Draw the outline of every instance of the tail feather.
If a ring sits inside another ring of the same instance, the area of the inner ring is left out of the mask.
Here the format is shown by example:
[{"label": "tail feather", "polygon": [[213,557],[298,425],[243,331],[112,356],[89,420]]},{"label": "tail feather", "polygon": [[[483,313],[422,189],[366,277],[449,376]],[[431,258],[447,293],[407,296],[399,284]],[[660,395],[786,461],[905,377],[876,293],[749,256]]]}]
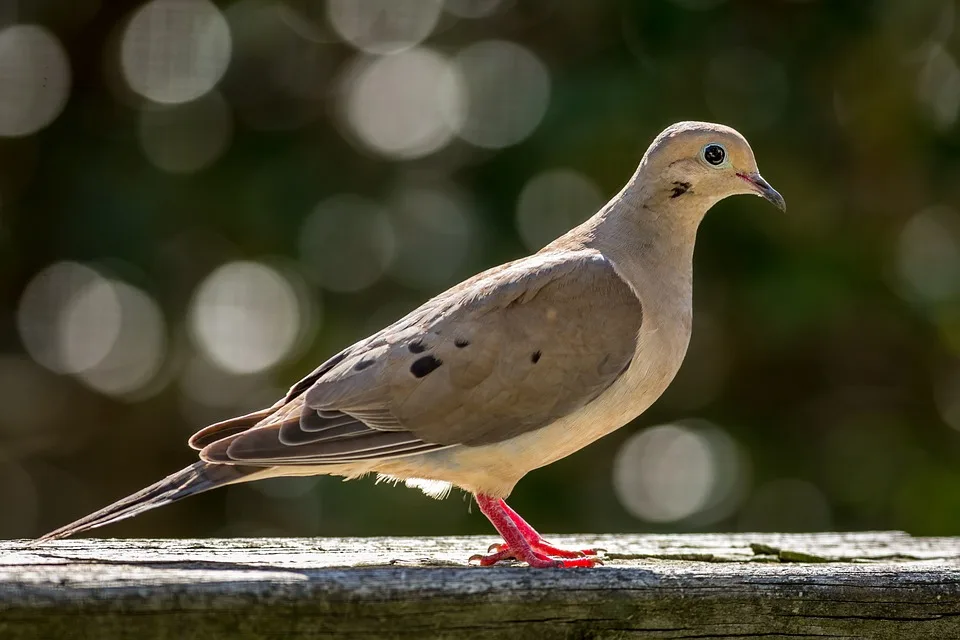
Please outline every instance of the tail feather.
[{"label": "tail feather", "polygon": [[257,472],[269,472],[268,468],[197,462],[139,491],[78,520],[46,534],[35,541],[37,543],[60,539],[82,532],[135,516],[141,513],[220,486],[251,480],[263,474]]}]

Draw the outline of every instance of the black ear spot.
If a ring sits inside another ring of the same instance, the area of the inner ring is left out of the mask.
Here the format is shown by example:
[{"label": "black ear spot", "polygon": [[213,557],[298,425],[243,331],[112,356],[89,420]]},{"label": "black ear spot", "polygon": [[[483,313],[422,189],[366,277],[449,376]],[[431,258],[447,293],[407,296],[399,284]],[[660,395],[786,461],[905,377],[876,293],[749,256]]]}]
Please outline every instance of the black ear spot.
[{"label": "black ear spot", "polygon": [[442,365],[442,361],[431,355],[427,355],[420,358],[413,362],[410,368],[411,373],[417,378],[422,378],[441,366]]},{"label": "black ear spot", "polygon": [[417,354],[422,353],[426,350],[426,346],[419,340],[417,340],[408,344],[408,350],[412,353]]},{"label": "black ear spot", "polygon": [[674,181],[672,191],[670,198],[676,198],[687,192],[692,186],[690,182]]},{"label": "black ear spot", "polygon": [[468,346],[469,346],[470,342],[466,339],[462,338],[456,338],[454,342],[455,346],[458,348],[464,348]]},{"label": "black ear spot", "polygon": [[541,358],[542,354],[540,350],[536,350],[531,356],[531,362],[535,364],[538,363]]},{"label": "black ear spot", "polygon": [[357,362],[354,366],[354,370],[361,371],[371,366],[375,363],[375,359],[370,358],[368,359],[363,359]]}]

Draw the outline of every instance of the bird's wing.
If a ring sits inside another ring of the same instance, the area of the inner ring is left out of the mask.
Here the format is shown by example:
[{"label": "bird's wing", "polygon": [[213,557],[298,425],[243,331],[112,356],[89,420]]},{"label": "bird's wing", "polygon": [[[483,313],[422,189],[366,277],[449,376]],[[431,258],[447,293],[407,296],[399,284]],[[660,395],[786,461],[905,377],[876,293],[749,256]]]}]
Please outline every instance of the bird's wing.
[{"label": "bird's wing", "polygon": [[191,441],[208,461],[272,465],[342,463],[407,455],[455,445],[475,446],[499,442],[547,425],[594,400],[624,372],[632,360],[642,320],[641,303],[607,258],[594,250],[545,252],[484,272],[433,299],[389,327],[341,352],[293,387],[285,399],[270,409],[214,426],[197,434]]}]

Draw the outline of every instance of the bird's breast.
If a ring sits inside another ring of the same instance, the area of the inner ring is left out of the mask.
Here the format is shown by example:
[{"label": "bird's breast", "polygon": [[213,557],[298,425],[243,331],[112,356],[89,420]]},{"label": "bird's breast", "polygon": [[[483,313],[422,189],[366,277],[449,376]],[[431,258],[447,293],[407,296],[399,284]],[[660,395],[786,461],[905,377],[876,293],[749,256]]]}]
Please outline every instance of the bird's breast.
[{"label": "bird's breast", "polygon": [[542,437],[546,436],[552,444],[549,452],[537,466],[543,466],[568,455],[623,426],[641,414],[660,397],[672,381],[682,363],[690,337],[689,322],[676,323],[677,319],[667,327],[657,323],[655,318],[646,315],[640,331],[634,356],[629,367],[613,384],[592,402],[539,431]]}]

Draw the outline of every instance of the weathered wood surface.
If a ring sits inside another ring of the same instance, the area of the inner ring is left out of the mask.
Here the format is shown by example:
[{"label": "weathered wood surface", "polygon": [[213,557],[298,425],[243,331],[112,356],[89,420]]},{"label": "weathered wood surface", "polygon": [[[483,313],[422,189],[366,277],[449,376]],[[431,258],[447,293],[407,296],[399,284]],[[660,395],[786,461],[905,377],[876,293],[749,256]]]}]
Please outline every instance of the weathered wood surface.
[{"label": "weathered wood surface", "polygon": [[901,533],[797,535],[743,534],[734,535],[558,536],[553,541],[572,546],[594,546],[609,549],[605,566],[594,569],[532,570],[522,566],[472,567],[464,562],[470,554],[484,549],[491,538],[145,540],[76,540],[31,547],[22,541],[0,542],[0,637],[4,640],[63,638],[129,639],[256,638],[797,638],[960,639],[960,538],[913,538]]}]

